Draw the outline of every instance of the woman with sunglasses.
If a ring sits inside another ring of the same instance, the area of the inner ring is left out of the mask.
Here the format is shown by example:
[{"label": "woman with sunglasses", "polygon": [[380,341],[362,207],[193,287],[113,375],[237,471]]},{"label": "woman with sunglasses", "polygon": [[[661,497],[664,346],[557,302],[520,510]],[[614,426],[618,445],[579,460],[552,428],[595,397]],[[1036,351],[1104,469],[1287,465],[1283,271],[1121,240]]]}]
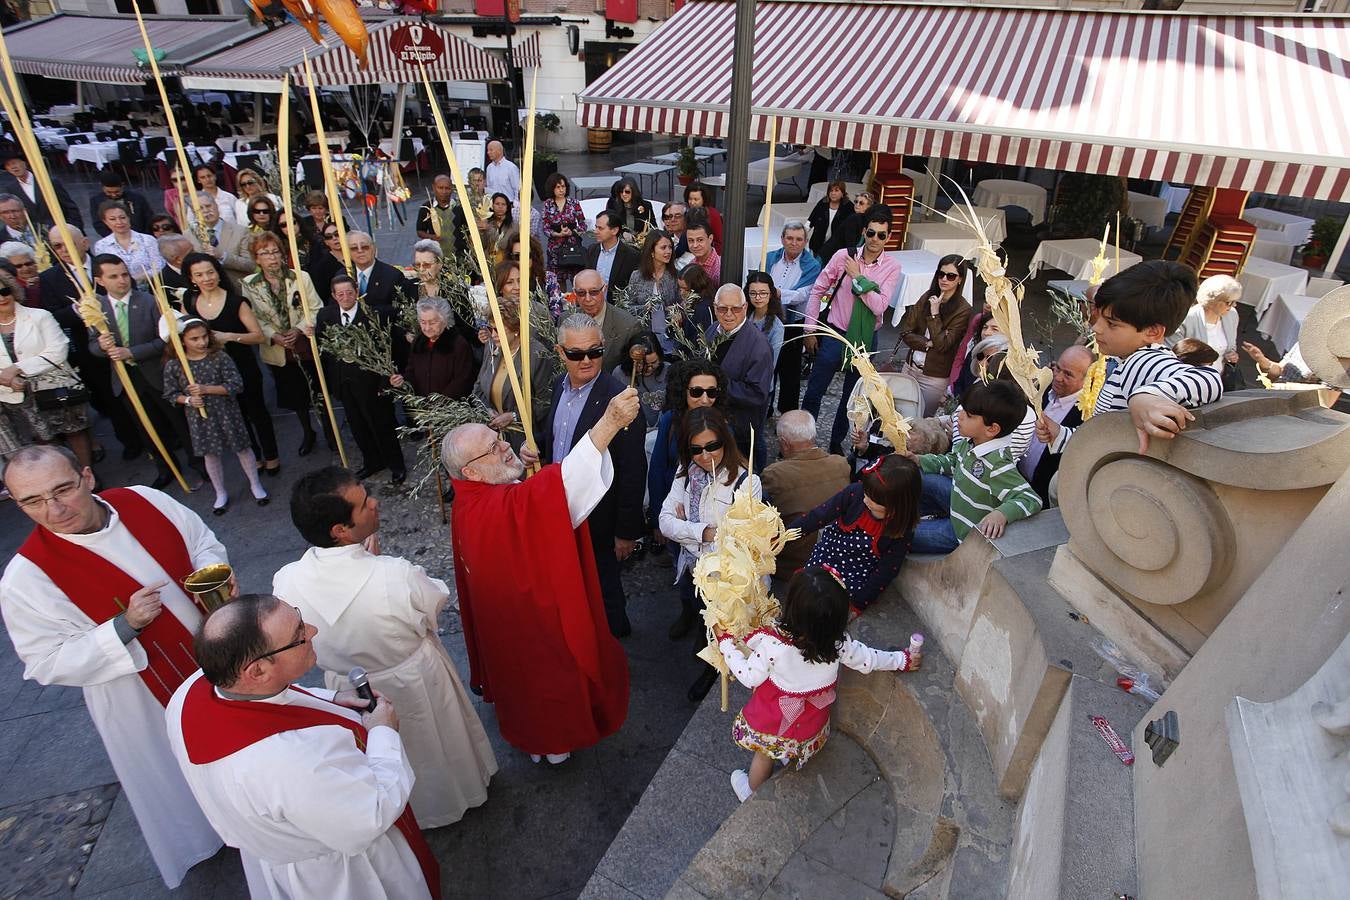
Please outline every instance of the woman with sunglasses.
[{"label": "woman with sunglasses", "polygon": [[328,221],[322,226],[319,248],[311,250],[310,254],[301,267],[310,277],[320,298],[325,305],[331,301],[331,280],[344,271],[338,227],[333,221]]},{"label": "woman with sunglasses", "polygon": [[[481,333],[486,347],[473,390],[474,396],[488,407],[492,414],[489,427],[500,432],[517,453],[524,442],[524,433],[504,359],[514,368],[518,379],[522,376],[519,330],[521,290],[517,263],[507,261],[498,265],[494,273],[494,284],[507,334],[499,334],[493,321],[489,320]],[[530,377],[533,386],[531,415],[535,440],[543,440],[542,430],[551,404],[550,392],[544,388],[552,383],[555,373],[553,361],[557,357],[531,332],[529,354]]]},{"label": "woman with sunglasses", "polygon": [[[685,441],[681,429],[685,414],[690,409],[715,407],[725,413],[729,397],[726,379],[719,366],[703,357],[674,363],[668,380],[665,407],[658,419],[648,467],[647,485],[649,522],[655,545],[665,544],[659,525],[659,513],[674,481],[679,464],[680,445]],[[672,626],[670,640],[677,640],[687,632],[687,627],[680,628]]]},{"label": "woman with sunglasses", "polygon": [[165,235],[174,234],[181,234],[181,230],[175,219],[170,215],[166,213],[162,213],[152,217],[150,227],[150,233],[153,237],[158,238]]},{"label": "woman with sunglasses", "polygon": [[[193,168],[192,175],[197,190],[210,196],[215,200],[220,212],[220,217],[223,221],[239,224],[247,224],[242,215],[236,216],[236,206],[238,199],[235,194],[218,186],[218,179],[214,169],[210,164],[202,163]],[[188,216],[193,216],[190,196],[185,187],[180,185],[179,203]],[[166,209],[172,212],[181,207],[166,205]],[[187,222],[180,218],[180,226],[186,226]]]},{"label": "woman with sunglasses", "polygon": [[[681,430],[686,436],[679,449],[680,469],[661,507],[659,521],[661,533],[679,546],[675,581],[680,590],[681,612],[669,632],[673,640],[691,632],[696,616],[696,593],[693,581],[693,568],[700,558],[713,549],[718,526],[732,502],[736,491],[745,485],[756,499],[763,496],[759,476],[750,475],[726,417],[716,408],[693,408],[685,414]],[[701,701],[716,679],[717,671],[707,666],[690,688],[687,697],[692,702]]]},{"label": "woman with sunglasses", "polygon": [[246,209],[247,221],[247,231],[253,236],[267,231],[280,235],[278,206],[266,195],[259,195],[249,199]]},{"label": "woman with sunglasses", "polygon": [[611,193],[606,208],[610,215],[612,224],[617,224],[636,242],[644,241],[647,231],[657,225],[651,204],[642,197],[639,186],[632,177],[622,177],[611,186]]},{"label": "woman with sunglasses", "polygon": [[913,306],[906,311],[899,326],[900,337],[891,356],[892,360],[903,358],[902,372],[914,378],[918,382],[924,402],[923,416],[934,415],[941,403],[950,379],[956,355],[972,315],[972,306],[962,295],[967,271],[961,254],[950,254],[940,260],[930,287]]},{"label": "woman with sunglasses", "polygon": [[236,186],[239,193],[233,204],[235,221],[239,224],[247,226],[251,225],[249,210],[252,200],[259,197],[267,197],[271,202],[274,210],[281,208],[282,204],[279,197],[267,191],[267,185],[262,175],[250,168],[240,170],[236,179]]},{"label": "woman with sunglasses", "polygon": [[233,360],[242,378],[243,388],[237,399],[254,445],[254,454],[269,476],[279,476],[281,469],[274,427],[264,397],[261,370],[251,347],[265,343],[266,339],[250,302],[236,291],[219,260],[207,253],[193,252],[184,259],[183,268],[193,286],[184,293],[183,304],[186,313],[207,323],[212,330],[212,337]]},{"label": "woman with sunglasses", "polygon": [[[262,233],[251,242],[250,253],[257,267],[256,271],[241,281],[242,295],[251,308],[265,338],[260,347],[260,356],[269,369],[276,388],[278,406],[296,413],[304,435],[297,454],[304,457],[313,451],[317,435],[311,424],[311,399],[318,382],[306,329],[313,327],[315,316],[322,305],[309,274],[286,266],[286,253],[280,238],[273,233]],[[331,445],[332,441],[325,412],[320,408],[318,416]]]}]

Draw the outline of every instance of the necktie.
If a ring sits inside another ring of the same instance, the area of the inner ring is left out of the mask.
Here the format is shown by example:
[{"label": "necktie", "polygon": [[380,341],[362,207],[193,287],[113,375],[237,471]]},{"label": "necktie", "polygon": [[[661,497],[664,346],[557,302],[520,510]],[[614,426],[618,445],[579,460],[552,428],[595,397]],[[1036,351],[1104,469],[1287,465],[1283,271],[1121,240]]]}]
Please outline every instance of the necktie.
[{"label": "necktie", "polygon": [[124,345],[129,344],[129,323],[128,306],[127,301],[124,299],[116,302],[116,317],[119,334]]},{"label": "necktie", "polygon": [[342,312],[342,323],[344,326],[348,326],[352,323],[353,313],[346,311]]},{"label": "necktie", "polygon": [[210,242],[213,247],[218,246],[219,241],[218,234],[214,228],[211,233]]},{"label": "necktie", "polygon": [[363,272],[359,274],[358,284],[359,292],[363,297],[366,294],[368,285],[368,277],[366,273]]}]

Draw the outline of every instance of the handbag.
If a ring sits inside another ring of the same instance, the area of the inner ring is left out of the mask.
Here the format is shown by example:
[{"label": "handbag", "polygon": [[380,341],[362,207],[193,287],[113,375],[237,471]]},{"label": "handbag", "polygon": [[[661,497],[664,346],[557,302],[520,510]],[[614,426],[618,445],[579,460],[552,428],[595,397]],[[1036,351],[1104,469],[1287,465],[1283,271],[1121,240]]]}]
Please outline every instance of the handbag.
[{"label": "handbag", "polygon": [[53,411],[69,409],[88,402],[91,397],[86,386],[75,372],[67,366],[54,363],[45,357],[39,357],[57,369],[65,371],[74,380],[74,384],[57,386],[49,388],[30,389],[37,411]]},{"label": "handbag", "polygon": [[579,237],[574,235],[562,242],[552,251],[556,269],[583,269],[587,267],[586,255],[582,247],[582,243]]}]

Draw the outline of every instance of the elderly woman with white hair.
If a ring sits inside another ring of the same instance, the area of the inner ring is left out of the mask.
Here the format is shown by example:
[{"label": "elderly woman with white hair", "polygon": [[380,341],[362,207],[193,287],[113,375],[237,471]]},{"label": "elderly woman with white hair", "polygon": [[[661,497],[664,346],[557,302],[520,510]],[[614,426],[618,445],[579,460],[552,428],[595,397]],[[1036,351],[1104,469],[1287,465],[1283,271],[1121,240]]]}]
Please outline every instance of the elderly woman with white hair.
[{"label": "elderly woman with white hair", "polygon": [[34,249],[27,244],[17,241],[6,241],[0,244],[0,256],[14,267],[14,274],[22,290],[21,302],[26,306],[37,308],[41,306],[39,272]]},{"label": "elderly woman with white hair", "polygon": [[1210,365],[1222,375],[1225,391],[1240,389],[1246,385],[1238,367],[1237,338],[1239,318],[1236,306],[1243,292],[1242,284],[1230,275],[1216,275],[1203,280],[1197,289],[1196,302],[1189,311],[1180,328],[1165,340],[1169,347],[1188,337],[1210,345],[1220,356]]},{"label": "elderly woman with white hair", "polygon": [[419,332],[414,339],[403,372],[390,377],[390,384],[398,388],[407,383],[418,396],[441,394],[454,399],[463,399],[471,392],[478,369],[470,346],[465,338],[450,327],[453,320],[450,304],[441,297],[429,296],[418,301],[416,310]]}]

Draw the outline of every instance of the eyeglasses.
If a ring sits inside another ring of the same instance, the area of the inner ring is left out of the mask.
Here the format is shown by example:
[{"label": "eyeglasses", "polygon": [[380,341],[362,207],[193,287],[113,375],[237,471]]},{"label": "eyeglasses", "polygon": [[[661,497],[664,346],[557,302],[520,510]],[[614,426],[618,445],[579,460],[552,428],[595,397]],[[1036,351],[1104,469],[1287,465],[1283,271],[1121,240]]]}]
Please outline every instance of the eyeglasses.
[{"label": "eyeglasses", "polygon": [[661,217],[663,220],[670,219],[683,218],[684,213],[670,212],[663,212]]},{"label": "eyeglasses", "polygon": [[957,280],[960,278],[960,274],[955,272],[939,271],[936,276],[940,280]]},{"label": "eyeglasses", "polygon": [[722,440],[718,439],[701,446],[696,444],[691,443],[688,448],[692,458],[706,453],[713,453],[723,448],[724,444]]},{"label": "eyeglasses", "polygon": [[706,394],[709,398],[714,400],[718,398],[721,392],[719,388],[713,387],[707,388],[700,386],[689,386],[688,393],[690,397],[697,399],[701,398]]},{"label": "eyeglasses", "polygon": [[22,499],[16,499],[17,505],[26,510],[34,510],[42,508],[50,501],[55,501],[64,505],[75,497],[81,489],[83,482],[82,478],[78,481],[58,486],[51,493]]},{"label": "eyeglasses", "polygon": [[298,639],[281,647],[261,655],[250,661],[250,664],[256,662],[273,657],[286,651],[305,644],[309,641],[308,637],[304,635],[304,630],[305,626],[303,618],[298,608],[292,607],[295,611],[299,620],[299,625],[302,636]]},{"label": "eyeglasses", "polygon": [[562,348],[563,355],[569,360],[575,362],[579,362],[584,359],[597,360],[602,358],[605,353],[605,347],[602,345],[588,349],[566,348]]},{"label": "eyeglasses", "polygon": [[255,256],[281,256],[281,251],[274,247],[267,247],[269,248],[260,249],[255,252]]},{"label": "eyeglasses", "polygon": [[261,215],[270,214],[270,210],[266,208],[262,207],[258,207],[250,210],[250,215]]},{"label": "eyeglasses", "polygon": [[888,231],[883,230],[867,229],[865,232],[866,237],[871,238],[885,239],[888,235]]},{"label": "eyeglasses", "polygon": [[603,296],[605,292],[605,288],[587,289],[575,287],[573,293],[579,296]]},{"label": "eyeglasses", "polygon": [[716,306],[715,311],[717,315],[729,315],[741,311],[746,305],[742,304],[735,306]]},{"label": "eyeglasses", "polygon": [[22,262],[16,263],[15,266],[17,269],[30,268],[36,268],[37,264],[35,261],[30,260]]},{"label": "eyeglasses", "polygon": [[151,229],[152,233],[172,231],[175,226],[165,223],[153,225]]},{"label": "eyeglasses", "polygon": [[752,299],[771,299],[772,295],[771,291],[767,290],[760,290],[758,291],[752,291],[748,293],[748,297]]},{"label": "eyeglasses", "polygon": [[335,239],[339,236],[337,231],[330,231],[323,234],[323,240],[330,240]]},{"label": "eyeglasses", "polygon": [[461,469],[483,458],[499,451],[503,445],[510,446],[503,437],[501,432],[496,432],[496,436],[491,446],[485,451],[462,464]]}]

